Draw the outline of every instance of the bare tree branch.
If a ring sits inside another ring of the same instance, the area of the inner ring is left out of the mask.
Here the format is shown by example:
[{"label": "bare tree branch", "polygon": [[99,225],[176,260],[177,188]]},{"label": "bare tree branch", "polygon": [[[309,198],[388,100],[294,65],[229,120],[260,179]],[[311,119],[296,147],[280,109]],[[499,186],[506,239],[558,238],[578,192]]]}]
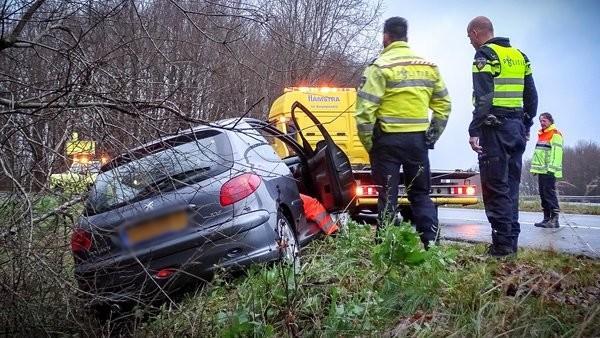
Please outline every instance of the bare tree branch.
[{"label": "bare tree branch", "polygon": [[16,47],[18,38],[22,32],[26,25],[36,12],[39,8],[46,0],[36,0],[27,10],[20,19],[18,23],[9,35],[5,38],[0,40],[0,52],[5,49],[12,47]]}]

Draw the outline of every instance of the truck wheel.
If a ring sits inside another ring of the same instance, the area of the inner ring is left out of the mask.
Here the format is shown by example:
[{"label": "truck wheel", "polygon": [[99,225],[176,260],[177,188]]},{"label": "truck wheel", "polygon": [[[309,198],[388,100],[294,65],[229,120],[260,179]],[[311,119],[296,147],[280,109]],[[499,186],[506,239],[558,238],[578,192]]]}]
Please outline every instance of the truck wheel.
[{"label": "truck wheel", "polygon": [[358,222],[360,218],[359,213],[360,215],[360,211],[356,209],[353,209],[349,211],[349,215],[351,219]]},{"label": "truck wheel", "polygon": [[404,205],[399,207],[399,211],[402,217],[403,222],[407,223],[414,224],[414,221],[412,211],[410,205]]}]

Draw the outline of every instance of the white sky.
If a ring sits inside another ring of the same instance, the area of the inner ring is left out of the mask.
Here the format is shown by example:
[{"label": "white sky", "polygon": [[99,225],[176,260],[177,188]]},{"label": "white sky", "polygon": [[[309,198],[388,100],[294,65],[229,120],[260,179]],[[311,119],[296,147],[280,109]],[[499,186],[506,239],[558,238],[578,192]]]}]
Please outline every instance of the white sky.
[{"label": "white sky", "polygon": [[[478,163],[475,154],[468,145],[468,126],[472,115],[471,95],[472,91],[471,68],[474,51],[466,35],[466,26],[473,17],[484,14],[494,22],[496,36],[510,37],[512,45],[526,53],[532,63],[539,99],[538,115],[545,111],[552,112],[558,127],[565,137],[565,145],[575,145],[579,139],[600,142],[600,109],[596,97],[600,98],[600,61],[598,57],[600,50],[600,1],[587,0],[573,1],[544,0],[464,1],[439,0],[423,1],[398,1],[386,0],[382,21],[392,16],[401,16],[407,18],[409,25],[408,37],[410,46],[422,56],[438,64],[452,98],[453,108],[447,128],[430,156],[432,168],[441,169],[467,169]],[[536,120],[524,158],[531,157],[539,125]]]}]

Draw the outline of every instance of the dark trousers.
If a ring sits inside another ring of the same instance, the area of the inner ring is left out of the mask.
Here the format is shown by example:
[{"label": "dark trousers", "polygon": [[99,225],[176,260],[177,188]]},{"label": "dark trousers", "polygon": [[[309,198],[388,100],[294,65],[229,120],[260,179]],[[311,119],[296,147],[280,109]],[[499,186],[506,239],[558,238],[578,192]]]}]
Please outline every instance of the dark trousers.
[{"label": "dark trousers", "polygon": [[518,220],[519,202],[519,190],[522,162],[522,157],[526,144],[526,134],[525,127],[521,119],[502,118],[500,126],[481,126],[480,143],[484,151],[479,156],[479,164],[481,177],[482,191],[486,214],[492,228],[492,241],[494,246],[510,247],[516,250],[518,245],[518,238],[520,231],[520,225]]},{"label": "dark trousers", "polygon": [[556,192],[556,180],[554,174],[538,174],[538,182],[539,192],[541,200],[541,205],[544,211],[548,214],[552,212],[559,212],[559,208],[560,209]]},{"label": "dark trousers", "polygon": [[398,187],[400,179],[400,169],[403,168],[404,183],[411,206],[414,222],[423,242],[427,243],[436,239],[438,222],[437,211],[429,196],[430,186],[430,169],[428,155],[428,149],[425,143],[425,132],[395,133],[383,133],[376,128],[373,140],[373,147],[370,153],[370,158],[373,178],[378,187],[378,227],[396,219],[398,192]]}]

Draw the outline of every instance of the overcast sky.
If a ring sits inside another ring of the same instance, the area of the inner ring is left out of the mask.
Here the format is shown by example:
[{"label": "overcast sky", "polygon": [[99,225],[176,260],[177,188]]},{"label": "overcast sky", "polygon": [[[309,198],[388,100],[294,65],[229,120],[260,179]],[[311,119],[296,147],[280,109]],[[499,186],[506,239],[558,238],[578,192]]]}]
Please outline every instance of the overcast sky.
[{"label": "overcast sky", "polygon": [[[383,19],[393,16],[404,16],[409,22],[408,38],[410,46],[422,56],[438,64],[450,93],[453,106],[452,113],[446,130],[430,156],[432,168],[441,169],[469,168],[477,163],[475,154],[468,145],[468,135],[467,128],[472,115],[471,95],[472,91],[471,68],[474,51],[466,35],[466,26],[473,17],[480,15],[488,16],[493,22],[496,36],[509,37],[513,45],[523,51],[531,60],[539,98],[538,116],[543,111],[552,112],[558,127],[564,135],[566,145],[574,145],[579,140],[592,140],[600,143],[600,1],[587,0],[575,1],[559,0],[450,1],[439,0],[421,1],[401,1],[385,0]],[[531,158],[539,124],[536,119],[524,158]]]}]

